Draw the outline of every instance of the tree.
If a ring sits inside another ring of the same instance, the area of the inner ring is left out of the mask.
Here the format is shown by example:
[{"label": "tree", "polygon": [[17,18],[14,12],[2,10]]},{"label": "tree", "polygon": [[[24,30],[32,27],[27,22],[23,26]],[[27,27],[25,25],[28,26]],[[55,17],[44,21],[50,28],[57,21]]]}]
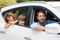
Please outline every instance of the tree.
[{"label": "tree", "polygon": [[60,1],[58,0],[16,0],[17,2],[21,2],[32,1]]},{"label": "tree", "polygon": [[0,9],[10,4],[12,4],[16,3],[16,0],[0,0]]},{"label": "tree", "polygon": [[15,0],[19,3],[20,2],[24,2],[29,1],[31,0]]}]

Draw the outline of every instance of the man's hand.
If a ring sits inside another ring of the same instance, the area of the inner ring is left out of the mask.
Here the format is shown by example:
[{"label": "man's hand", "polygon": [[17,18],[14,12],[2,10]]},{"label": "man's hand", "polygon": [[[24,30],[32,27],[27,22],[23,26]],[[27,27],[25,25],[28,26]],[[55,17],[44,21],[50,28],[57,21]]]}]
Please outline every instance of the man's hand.
[{"label": "man's hand", "polygon": [[36,30],[39,31],[45,30],[45,27],[41,26],[36,26]]}]

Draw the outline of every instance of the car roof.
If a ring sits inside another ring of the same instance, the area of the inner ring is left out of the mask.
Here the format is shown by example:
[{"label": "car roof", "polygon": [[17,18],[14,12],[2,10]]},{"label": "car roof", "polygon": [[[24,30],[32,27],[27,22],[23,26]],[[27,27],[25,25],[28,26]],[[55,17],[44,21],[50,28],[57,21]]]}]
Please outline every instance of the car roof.
[{"label": "car roof", "polygon": [[[24,2],[13,4],[12,4],[2,8],[1,11],[4,10],[5,10],[9,9],[7,7],[11,6],[9,7],[16,5],[23,4],[28,4],[26,3],[30,4],[28,3],[32,4],[31,3],[37,4],[42,3],[40,4],[45,4],[52,5],[50,6],[57,8],[55,7],[60,7],[60,2],[59,1],[55,2],[57,1],[49,1],[51,2],[47,1],[49,2],[41,1],[30,1],[28,2]],[[20,6],[21,6],[22,5],[20,5]],[[5,8],[6,8],[7,9],[5,9]]]},{"label": "car roof", "polygon": [[[1,9],[1,13],[2,13],[8,10],[19,7],[28,6],[40,6],[45,7],[49,9],[51,11],[56,15],[58,16],[59,19],[60,17],[60,15],[58,11],[54,8],[52,7],[54,6],[51,6],[45,2],[43,1],[39,2],[41,1],[35,1],[37,2],[33,1],[31,2],[26,2],[18,3],[13,5],[7,6]],[[53,12],[53,10],[54,10],[54,11]],[[56,13],[57,13],[58,14],[56,14]]]},{"label": "car roof", "polygon": [[60,12],[60,1],[51,1],[47,2],[44,2],[52,6],[57,10]]},{"label": "car roof", "polygon": [[[5,7],[1,8],[1,12],[3,12],[3,11],[11,9],[17,7],[28,6],[29,6],[32,5],[30,6],[42,4],[47,4],[43,1],[39,2],[41,1],[35,1],[37,2],[33,1],[31,2],[23,2],[10,5],[9,5]],[[27,5],[27,3],[28,3],[28,4]],[[14,7],[12,7],[12,6],[13,6]],[[9,7],[11,8],[8,8]]]},{"label": "car roof", "polygon": [[57,7],[60,6],[60,1],[51,1],[47,2],[44,3],[46,3],[53,6],[53,7]]}]

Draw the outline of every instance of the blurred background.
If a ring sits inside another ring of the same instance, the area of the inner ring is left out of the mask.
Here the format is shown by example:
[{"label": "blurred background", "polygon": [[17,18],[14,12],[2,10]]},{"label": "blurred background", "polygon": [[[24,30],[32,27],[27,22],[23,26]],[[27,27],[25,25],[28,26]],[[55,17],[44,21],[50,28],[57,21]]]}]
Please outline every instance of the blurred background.
[{"label": "blurred background", "polygon": [[0,9],[8,5],[14,4],[22,2],[34,1],[60,1],[58,0],[0,0]]}]

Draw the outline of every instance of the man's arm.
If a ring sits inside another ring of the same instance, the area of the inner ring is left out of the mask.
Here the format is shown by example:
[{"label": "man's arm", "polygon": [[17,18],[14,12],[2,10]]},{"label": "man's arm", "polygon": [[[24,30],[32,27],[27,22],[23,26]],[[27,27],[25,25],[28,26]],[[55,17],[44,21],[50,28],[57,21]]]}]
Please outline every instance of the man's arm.
[{"label": "man's arm", "polygon": [[41,31],[45,30],[45,27],[41,26],[38,26],[37,23],[33,23],[31,26],[32,29],[37,31]]},{"label": "man's arm", "polygon": [[41,26],[36,26],[36,30],[38,31],[42,31],[45,30],[45,27]]}]

